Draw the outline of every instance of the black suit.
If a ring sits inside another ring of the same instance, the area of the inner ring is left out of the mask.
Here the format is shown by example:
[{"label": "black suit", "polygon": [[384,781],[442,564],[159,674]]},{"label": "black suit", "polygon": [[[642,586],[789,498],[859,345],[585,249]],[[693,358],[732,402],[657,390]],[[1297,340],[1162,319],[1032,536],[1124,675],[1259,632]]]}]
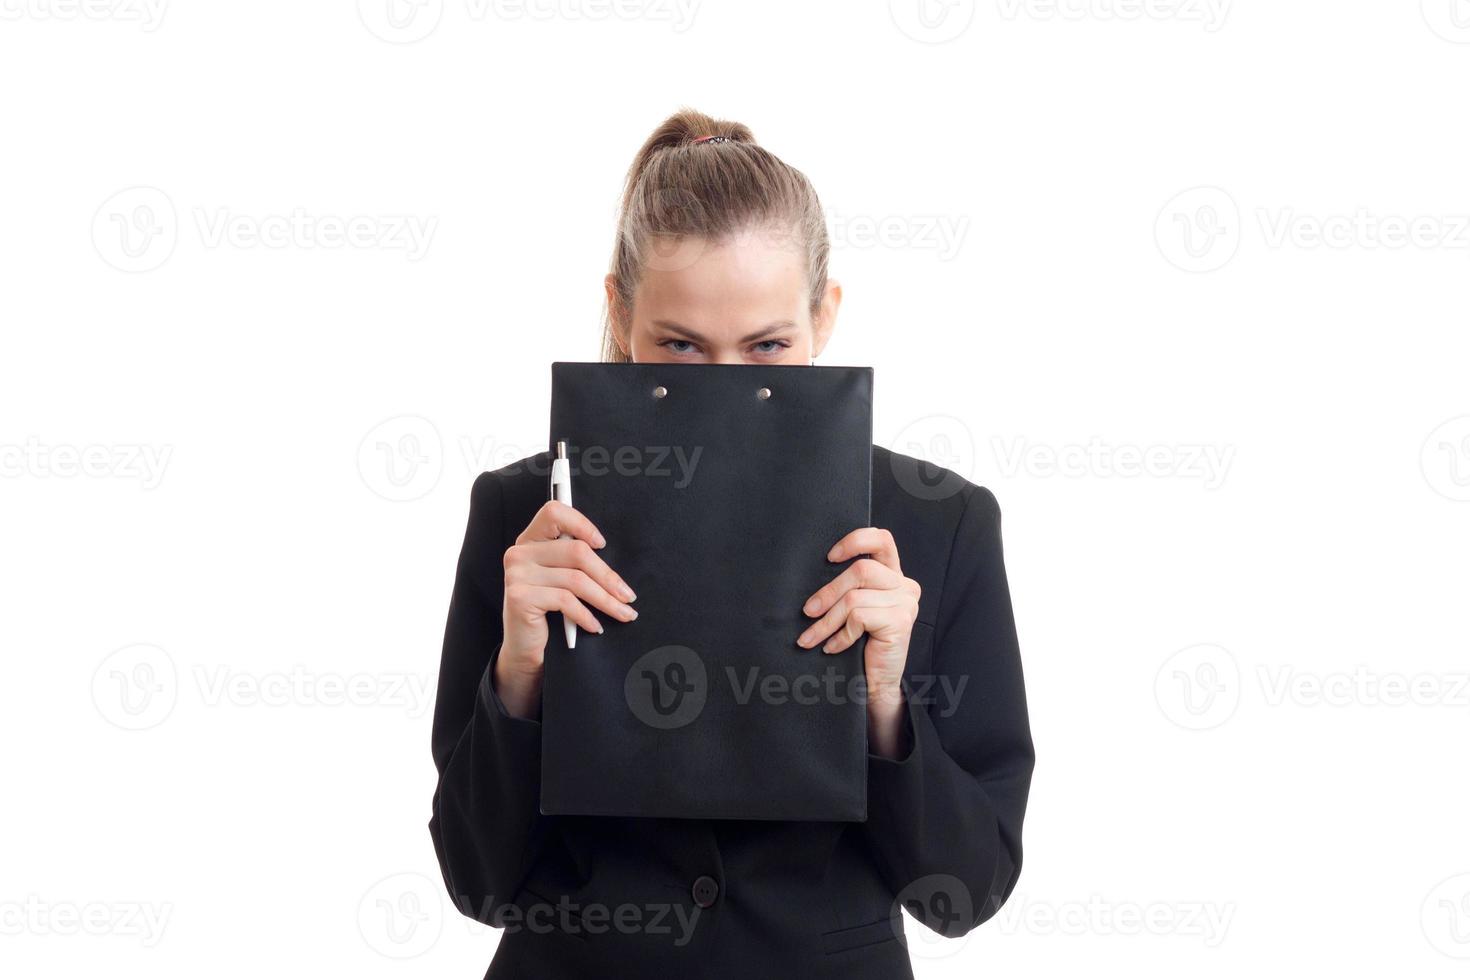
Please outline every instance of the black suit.
[{"label": "black suit", "polygon": [[493,658],[500,642],[504,552],[547,499],[546,466],[524,461],[477,478],[447,623],[433,727],[433,755],[440,775],[430,827],[446,885],[463,913],[505,929],[488,978],[723,977],[903,978],[912,976],[894,903],[901,902],[929,926],[947,935],[960,935],[990,918],[1014,889],[1020,870],[1022,825],[1034,762],[1020,659],[1002,555],[999,509],[993,494],[948,472],[875,447],[872,470],[872,522],[893,532],[905,573],[924,589],[904,672],[911,682],[907,756],[898,762],[869,755],[867,823],[815,823],[544,816],[539,813],[540,723],[509,716],[492,687]]}]

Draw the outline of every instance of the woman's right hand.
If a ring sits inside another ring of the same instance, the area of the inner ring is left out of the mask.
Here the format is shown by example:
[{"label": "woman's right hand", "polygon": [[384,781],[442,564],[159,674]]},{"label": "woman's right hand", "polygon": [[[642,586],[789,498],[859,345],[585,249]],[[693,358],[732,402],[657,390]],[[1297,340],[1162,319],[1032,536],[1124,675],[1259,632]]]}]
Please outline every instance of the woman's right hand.
[{"label": "woman's right hand", "polygon": [[633,591],[595,552],[606,544],[605,538],[585,515],[558,501],[547,501],[504,555],[503,637],[493,679],[497,693],[511,715],[530,719],[538,716],[545,647],[549,637],[547,613],[559,612],[585,632],[600,633],[604,630],[586,604],[627,623],[638,615],[627,603],[637,598]]}]

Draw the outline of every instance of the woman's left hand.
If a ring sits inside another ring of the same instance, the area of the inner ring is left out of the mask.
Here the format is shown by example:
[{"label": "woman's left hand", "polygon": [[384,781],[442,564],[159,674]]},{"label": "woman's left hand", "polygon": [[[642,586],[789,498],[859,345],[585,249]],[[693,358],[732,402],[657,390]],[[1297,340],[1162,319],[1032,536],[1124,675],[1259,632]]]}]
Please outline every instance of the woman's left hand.
[{"label": "woman's left hand", "polygon": [[894,537],[887,529],[860,528],[843,537],[827,554],[828,561],[840,562],[856,555],[864,555],[808,599],[802,611],[818,619],[796,641],[805,649],[824,643],[823,652],[833,654],[846,650],[866,632],[869,637],[864,653],[870,751],[886,758],[903,758],[909,748],[902,744],[904,728],[902,678],[913,625],[917,617],[921,587],[917,581],[904,577]]}]

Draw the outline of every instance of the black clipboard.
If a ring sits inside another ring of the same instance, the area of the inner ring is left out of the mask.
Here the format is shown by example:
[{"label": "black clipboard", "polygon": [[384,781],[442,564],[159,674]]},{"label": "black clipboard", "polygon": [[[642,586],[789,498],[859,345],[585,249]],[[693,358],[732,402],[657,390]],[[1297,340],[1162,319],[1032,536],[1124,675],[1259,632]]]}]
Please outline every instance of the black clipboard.
[{"label": "black clipboard", "polygon": [[846,567],[826,561],[828,549],[851,530],[871,524],[872,369],[864,367],[555,363],[553,372],[550,447],[566,441],[574,506],[597,525],[609,542],[598,554],[636,590],[638,619],[626,624],[601,614],[602,635],[579,630],[574,649],[568,649],[559,620],[549,632],[542,696],[542,813],[717,819],[862,821],[866,819],[866,709],[863,697],[863,641],[834,655],[795,644],[811,620],[800,609],[806,598]]}]

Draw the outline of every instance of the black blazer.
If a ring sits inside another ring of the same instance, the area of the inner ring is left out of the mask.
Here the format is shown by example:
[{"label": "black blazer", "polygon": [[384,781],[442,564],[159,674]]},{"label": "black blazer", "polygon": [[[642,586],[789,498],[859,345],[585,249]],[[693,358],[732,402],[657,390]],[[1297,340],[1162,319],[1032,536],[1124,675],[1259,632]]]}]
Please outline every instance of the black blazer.
[{"label": "black blazer", "polygon": [[429,826],[446,886],[463,914],[505,929],[487,978],[829,977],[850,980],[911,977],[897,903],[943,935],[959,936],[990,918],[1015,888],[1022,861],[1022,826],[1034,761],[1019,653],[1002,553],[999,509],[992,493],[942,469],[874,447],[872,470],[872,522],[895,535],[905,574],[922,584],[922,599],[907,658],[909,754],[900,761],[869,755],[867,823],[724,821],[548,816],[539,813],[540,723],[510,716],[492,688],[492,666],[502,634],[503,553],[547,499],[546,453],[477,477],[447,621],[431,743],[439,777]]}]

